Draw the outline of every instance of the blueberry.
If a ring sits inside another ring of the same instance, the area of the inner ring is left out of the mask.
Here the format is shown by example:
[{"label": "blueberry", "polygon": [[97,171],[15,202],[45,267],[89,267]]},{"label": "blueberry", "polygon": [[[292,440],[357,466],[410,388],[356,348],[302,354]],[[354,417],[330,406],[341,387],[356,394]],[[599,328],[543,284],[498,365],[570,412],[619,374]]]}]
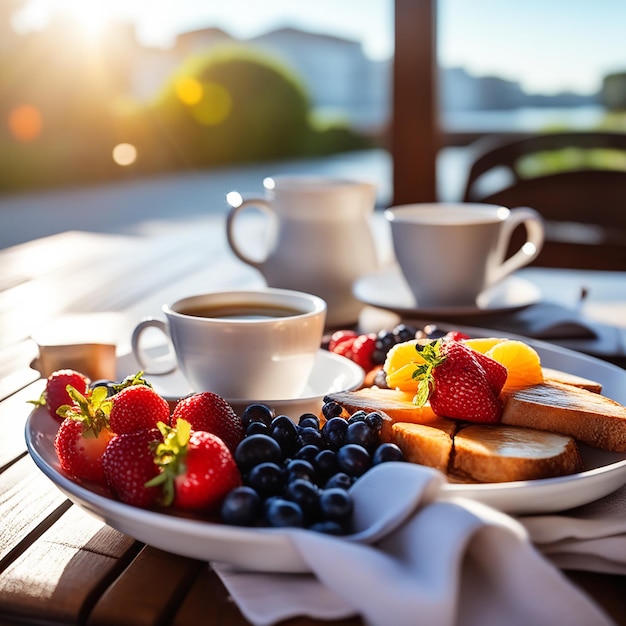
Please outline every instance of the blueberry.
[{"label": "blueberry", "polygon": [[313,464],[302,459],[293,459],[288,461],[286,466],[287,480],[289,482],[298,479],[303,479],[313,483],[316,482],[316,472]]},{"label": "blueberry", "polygon": [[264,423],[260,421],[251,421],[246,428],[245,435],[248,436],[255,434],[264,434],[269,435],[269,430],[268,426]]},{"label": "blueberry", "polygon": [[396,444],[390,443],[382,443],[375,451],[372,457],[372,465],[377,465],[384,462],[395,461],[404,461],[404,456],[400,448]]},{"label": "blueberry", "polygon": [[262,508],[261,499],[255,490],[246,486],[241,486],[233,489],[229,492],[223,502],[221,509],[221,516],[224,523],[241,526],[252,526],[256,524],[260,518]]},{"label": "blueberry", "polygon": [[322,408],[322,413],[327,420],[340,416],[343,410],[341,405],[336,402],[332,401],[325,401]]},{"label": "blueberry", "polygon": [[300,416],[298,423],[299,427],[305,428],[310,427],[319,430],[320,421],[318,417],[312,413],[305,413]]},{"label": "blueberry", "polygon": [[411,326],[403,324],[399,324],[395,326],[392,332],[399,340],[398,342],[405,342],[416,338],[417,329]]},{"label": "blueberry", "polygon": [[319,491],[317,487],[307,480],[300,479],[296,479],[289,482],[286,487],[284,494],[285,498],[299,505],[306,519],[312,520],[317,516],[319,508]]},{"label": "blueberry", "polygon": [[294,502],[278,497],[270,500],[266,503],[265,512],[265,516],[268,524],[273,527],[302,527],[304,522],[304,516],[302,510],[299,505]]},{"label": "blueberry", "polygon": [[338,449],[343,445],[346,431],[348,426],[347,421],[340,417],[333,417],[326,422],[322,429],[323,436],[331,449]]},{"label": "blueberry", "polygon": [[350,488],[353,483],[353,478],[349,476],[344,472],[339,471],[330,477],[324,485],[324,489],[339,488],[346,490]]},{"label": "blueberry", "polygon": [[382,415],[376,411],[372,411],[365,416],[365,421],[370,427],[373,431],[378,432],[381,430],[384,422],[384,419]]},{"label": "blueberry", "polygon": [[317,471],[317,476],[321,482],[325,482],[329,477],[338,472],[339,468],[337,460],[336,452],[332,450],[327,449],[319,452],[312,463]]},{"label": "blueberry", "polygon": [[314,445],[320,447],[325,447],[325,441],[321,433],[317,428],[309,427],[304,427],[299,431],[299,435],[300,441],[303,446],[310,445]]},{"label": "blueberry", "polygon": [[365,419],[367,415],[366,411],[362,410],[357,410],[350,416],[348,420],[347,420],[349,425],[350,424],[361,421],[361,422],[365,421]]},{"label": "blueberry", "polygon": [[244,410],[241,416],[244,426],[251,422],[261,422],[268,426],[269,426],[274,416],[273,412],[267,405],[255,403],[247,406]]},{"label": "blueberry", "polygon": [[284,485],[285,479],[284,473],[282,469],[277,463],[265,462],[254,466],[249,472],[246,478],[246,483],[251,487],[263,498],[280,493]]},{"label": "blueberry", "polygon": [[307,461],[312,464],[314,464],[314,460],[317,455],[320,451],[320,449],[317,445],[305,445],[298,450],[294,456],[294,459],[299,459]]},{"label": "blueberry", "polygon": [[376,448],[379,442],[378,435],[365,421],[358,421],[348,425],[345,436],[345,444],[356,444],[361,446],[371,452]]},{"label": "blueberry", "polygon": [[430,339],[437,339],[445,336],[447,331],[440,329],[434,324],[429,324],[424,327],[424,332],[426,336]]},{"label": "blueberry", "polygon": [[295,453],[298,447],[298,432],[296,424],[286,415],[279,415],[274,418],[270,425],[270,436],[278,442],[282,450],[284,457],[288,457]]},{"label": "blueberry", "polygon": [[369,469],[371,465],[371,456],[365,448],[356,444],[347,444],[341,447],[337,453],[337,458],[340,470],[353,477],[359,477]]},{"label": "blueberry", "polygon": [[255,434],[243,439],[238,445],[235,451],[234,458],[241,472],[244,473],[248,472],[251,468],[260,463],[267,462],[280,463],[282,458],[282,453],[279,444],[270,436],[263,434]]},{"label": "blueberry", "polygon": [[338,488],[333,488],[329,489],[324,489],[319,496],[319,500],[320,512],[323,518],[327,520],[332,520],[340,523],[346,521],[351,517],[353,509],[353,503],[351,495],[345,490]]}]

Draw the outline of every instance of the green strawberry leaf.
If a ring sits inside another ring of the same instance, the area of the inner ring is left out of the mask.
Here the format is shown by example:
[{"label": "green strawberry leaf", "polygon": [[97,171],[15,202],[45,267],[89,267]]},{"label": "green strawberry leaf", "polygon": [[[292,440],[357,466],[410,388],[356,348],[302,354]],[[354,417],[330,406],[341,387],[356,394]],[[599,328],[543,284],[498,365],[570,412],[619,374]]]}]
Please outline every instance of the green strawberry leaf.
[{"label": "green strawberry leaf", "polygon": [[68,418],[81,421],[83,425],[83,435],[97,437],[102,430],[109,427],[109,416],[112,404],[111,400],[107,399],[107,390],[103,387],[97,387],[91,390],[84,395],[71,385],[67,385],[66,389],[70,397],[74,401],[74,405],[62,405],[57,410],[57,414],[64,419]]},{"label": "green strawberry leaf", "polygon": [[191,433],[191,424],[183,419],[178,419],[174,428],[160,421],[157,426],[163,437],[163,442],[156,445],[154,462],[160,468],[160,473],[145,484],[146,487],[163,485],[163,495],[161,503],[165,506],[170,506],[174,500],[175,490],[174,486],[176,477],[186,472],[185,458]]},{"label": "green strawberry leaf", "polygon": [[152,384],[144,378],[144,372],[142,371],[137,372],[137,373],[127,376],[119,383],[112,385],[112,388],[116,394],[117,393],[128,387],[138,385],[143,385],[152,388]]},{"label": "green strawberry leaf", "polygon": [[441,354],[441,350],[442,341],[438,340],[419,347],[419,351],[425,362],[418,365],[412,375],[413,379],[418,381],[418,390],[412,401],[418,406],[423,406],[428,400],[435,386],[434,371],[438,366],[446,360],[447,356]]}]

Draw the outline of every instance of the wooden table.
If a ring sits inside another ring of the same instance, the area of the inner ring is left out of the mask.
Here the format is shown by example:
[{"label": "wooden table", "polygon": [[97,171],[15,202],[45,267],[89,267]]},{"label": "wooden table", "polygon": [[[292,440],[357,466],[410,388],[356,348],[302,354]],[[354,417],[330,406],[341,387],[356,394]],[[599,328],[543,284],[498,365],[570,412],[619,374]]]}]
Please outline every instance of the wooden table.
[{"label": "wooden table", "polygon": [[[77,314],[100,321],[104,312],[112,319],[119,352],[128,350],[129,331],[142,316],[158,313],[163,302],[206,289],[263,285],[257,273],[239,263],[226,248],[222,221],[215,217],[215,222],[199,228],[177,229],[169,236],[151,239],[71,232],[0,251],[0,419],[3,427],[0,448],[0,624],[82,624],[110,626],[120,624],[247,624],[208,564],[170,554],[142,544],[117,531],[72,505],[37,468],[25,449],[24,426],[31,408],[27,401],[39,397],[44,382],[29,365],[37,350],[29,334],[59,315]],[[588,305],[597,305],[597,315],[616,313],[625,325],[626,274],[585,274],[584,279],[591,290]],[[603,603],[619,623],[626,624],[626,605],[623,599],[624,577],[568,572],[569,577]],[[532,270],[531,275],[555,297],[555,284],[569,294],[582,279],[577,273]],[[617,298],[593,301],[594,285],[603,293],[622,294]],[[288,622],[299,625],[319,623],[304,617]],[[361,619],[350,619],[340,624],[361,624]]]}]

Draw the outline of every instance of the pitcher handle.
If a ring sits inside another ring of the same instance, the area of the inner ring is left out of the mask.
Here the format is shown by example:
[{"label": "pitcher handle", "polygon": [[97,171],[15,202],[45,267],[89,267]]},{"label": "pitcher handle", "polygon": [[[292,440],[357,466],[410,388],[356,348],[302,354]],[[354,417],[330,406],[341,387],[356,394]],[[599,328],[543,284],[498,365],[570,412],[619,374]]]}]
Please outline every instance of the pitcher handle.
[{"label": "pitcher handle", "polygon": [[[496,257],[501,262],[493,269],[489,284],[493,285],[513,272],[531,263],[539,254],[543,246],[545,235],[545,230],[543,220],[540,214],[532,208],[526,207],[517,207],[510,210],[510,215],[503,225],[498,244],[498,253]],[[524,224],[526,231],[526,241],[514,254],[503,262],[514,230],[519,224]]]},{"label": "pitcher handle", "polygon": [[252,258],[248,253],[241,248],[236,239],[235,232],[235,226],[236,218],[244,211],[250,208],[254,208],[258,209],[267,215],[269,219],[276,220],[276,215],[270,204],[264,198],[256,197],[248,197],[242,199],[241,203],[236,205],[232,205],[227,215],[226,226],[226,234],[228,243],[232,251],[239,260],[261,271],[263,267],[271,249],[271,241],[265,252],[265,256],[261,259]]}]

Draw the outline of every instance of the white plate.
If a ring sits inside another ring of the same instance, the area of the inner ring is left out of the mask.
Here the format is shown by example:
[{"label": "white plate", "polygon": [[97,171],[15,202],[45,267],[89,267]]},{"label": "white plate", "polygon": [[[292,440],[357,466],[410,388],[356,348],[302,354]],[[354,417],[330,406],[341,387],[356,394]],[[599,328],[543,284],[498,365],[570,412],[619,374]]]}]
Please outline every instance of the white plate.
[{"label": "white plate", "polygon": [[478,298],[475,306],[443,307],[420,307],[417,302],[398,266],[394,265],[358,279],[353,286],[353,292],[356,298],[368,305],[390,310],[402,316],[429,316],[441,319],[465,316],[486,315],[520,310],[538,302],[541,294],[539,288],[525,279],[515,276],[509,276],[497,285],[482,293]]},{"label": "white plate", "polygon": [[[278,529],[250,529],[234,527],[144,510],[115,501],[99,491],[84,487],[67,478],[60,470],[53,445],[54,437],[58,424],[43,408],[33,410],[26,424],[26,440],[29,451],[36,464],[72,501],[117,529],[141,541],[167,551],[199,559],[227,562],[240,567],[261,571],[300,572],[308,570],[285,532]],[[560,511],[591,502],[616,490],[626,483],[626,455],[587,449],[583,451],[587,470],[567,477],[498,484],[471,485],[445,484],[444,494],[472,498],[509,513],[544,513]],[[603,384],[606,395],[626,404],[626,371],[603,361],[544,343],[528,341],[539,351],[544,365],[597,380]],[[481,336],[498,335],[490,331],[480,331]]]},{"label": "white plate", "polygon": [[[356,389],[363,383],[365,372],[360,366],[345,357],[320,349],[317,354],[312,372],[303,392],[298,398],[279,400],[265,400],[261,398],[247,400],[235,399],[226,399],[239,415],[250,403],[262,403],[268,405],[278,414],[286,414],[296,420],[304,412],[320,413],[324,395],[334,392]],[[162,375],[145,375],[146,379],[151,383],[156,391],[172,403],[193,392],[180,369],[170,374]],[[117,357],[117,376],[120,380],[130,374],[135,374],[140,368],[131,352]]]}]

